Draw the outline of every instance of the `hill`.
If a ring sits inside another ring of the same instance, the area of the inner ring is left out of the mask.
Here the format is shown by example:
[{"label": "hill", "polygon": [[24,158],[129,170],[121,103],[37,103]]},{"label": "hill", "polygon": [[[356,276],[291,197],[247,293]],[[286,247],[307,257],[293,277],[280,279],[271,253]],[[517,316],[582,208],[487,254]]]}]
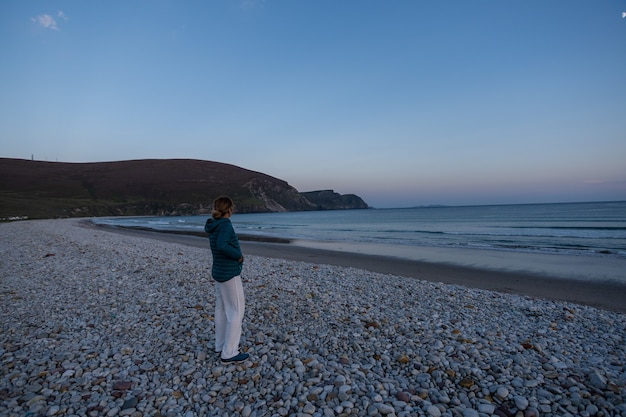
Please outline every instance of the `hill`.
[{"label": "hill", "polygon": [[305,192],[301,193],[306,199],[315,205],[318,210],[322,210],[331,209],[335,210],[340,209],[366,209],[370,207],[359,197],[353,194],[340,195],[332,190],[321,190],[317,191]]},{"label": "hill", "polygon": [[230,195],[235,202],[237,211],[241,213],[258,212],[276,212],[333,209],[330,205],[322,206],[317,202],[313,203],[297,190],[284,181],[265,174],[223,163],[188,159],[154,159],[90,163],[63,163],[0,158],[0,218],[17,217],[41,218],[107,216],[205,214],[210,213],[213,199],[222,194]]}]

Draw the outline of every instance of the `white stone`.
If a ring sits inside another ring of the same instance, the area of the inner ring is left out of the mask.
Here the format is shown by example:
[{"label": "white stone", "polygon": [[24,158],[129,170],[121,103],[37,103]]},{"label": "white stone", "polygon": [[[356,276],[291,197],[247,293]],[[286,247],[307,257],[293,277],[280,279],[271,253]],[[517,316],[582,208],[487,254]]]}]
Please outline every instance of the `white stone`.
[{"label": "white stone", "polygon": [[526,398],[522,396],[518,395],[514,396],[514,402],[517,408],[518,409],[522,411],[527,409],[528,408],[529,402]]},{"label": "white stone", "polygon": [[467,408],[463,409],[463,417],[479,417],[479,412],[471,408]]},{"label": "white stone", "polygon": [[503,399],[506,399],[509,395],[509,390],[505,387],[501,386],[497,388],[496,395],[499,397]]},{"label": "white stone", "polygon": [[431,405],[426,408],[426,410],[427,414],[432,417],[439,417],[441,416],[441,412],[439,408],[433,405]]},{"label": "white stone", "polygon": [[382,403],[376,403],[375,406],[379,412],[381,414],[386,415],[393,414],[395,411],[393,407],[389,405]]},{"label": "white stone", "polygon": [[490,403],[480,403],[478,406],[478,411],[482,413],[490,415],[493,414],[496,408],[495,405],[494,405]]}]

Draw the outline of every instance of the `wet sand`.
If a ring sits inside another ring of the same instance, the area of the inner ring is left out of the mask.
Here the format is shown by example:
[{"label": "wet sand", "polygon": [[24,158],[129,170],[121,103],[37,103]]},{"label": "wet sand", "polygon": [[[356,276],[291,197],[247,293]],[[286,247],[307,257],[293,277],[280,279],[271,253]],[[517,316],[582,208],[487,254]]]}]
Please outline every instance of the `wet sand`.
[{"label": "wet sand", "polygon": [[[548,273],[519,272],[502,269],[493,269],[440,262],[431,262],[394,257],[315,248],[279,241],[268,242],[254,239],[249,236],[240,236],[240,241],[244,254],[248,255],[347,267],[352,267],[382,273],[468,287],[490,290],[504,293],[519,294],[531,297],[564,301],[591,306],[602,309],[626,313],[626,284],[621,282],[592,280],[570,279],[552,276]],[[142,236],[163,241],[179,243],[192,246],[209,248],[208,239],[197,236],[103,226],[97,226],[88,221],[83,223],[92,227],[101,227],[112,232]]]}]

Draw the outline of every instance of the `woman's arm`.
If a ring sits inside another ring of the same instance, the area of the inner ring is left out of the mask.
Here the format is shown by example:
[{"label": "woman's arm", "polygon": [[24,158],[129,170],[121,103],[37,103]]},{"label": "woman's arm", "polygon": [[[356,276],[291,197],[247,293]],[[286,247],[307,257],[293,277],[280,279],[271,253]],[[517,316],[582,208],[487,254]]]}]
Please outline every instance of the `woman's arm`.
[{"label": "woman's arm", "polygon": [[216,245],[216,249],[218,250],[230,258],[237,260],[242,263],[243,259],[243,255],[239,247],[238,240],[235,232],[231,224],[225,223],[219,232],[217,238]]}]

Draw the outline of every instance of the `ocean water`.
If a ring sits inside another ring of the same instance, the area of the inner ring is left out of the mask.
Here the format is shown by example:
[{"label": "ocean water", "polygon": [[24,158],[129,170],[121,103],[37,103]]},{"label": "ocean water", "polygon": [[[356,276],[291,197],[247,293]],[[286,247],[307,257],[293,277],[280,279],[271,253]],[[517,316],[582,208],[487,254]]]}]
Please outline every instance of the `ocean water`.
[{"label": "ocean water", "polygon": [[[422,261],[443,262],[475,267],[535,273],[574,279],[616,281],[626,284],[626,202],[614,202],[442,207],[424,207],[400,209],[375,209],[253,214],[234,214],[231,220],[238,234],[290,239],[296,245],[347,252],[391,256]],[[206,216],[135,217],[97,218],[93,222],[115,226],[147,228],[164,231],[191,232],[203,232]]]},{"label": "ocean water", "polygon": [[[231,220],[237,232],[242,234],[301,240],[352,243],[369,243],[426,247],[488,249],[515,252],[562,254],[626,258],[626,202],[603,202],[599,203],[574,203],[449,207],[424,207],[401,209],[379,209],[247,214],[234,214]],[[127,227],[142,227],[158,230],[203,232],[207,216],[168,216],[164,217],[120,217],[96,219],[96,223]]]}]

